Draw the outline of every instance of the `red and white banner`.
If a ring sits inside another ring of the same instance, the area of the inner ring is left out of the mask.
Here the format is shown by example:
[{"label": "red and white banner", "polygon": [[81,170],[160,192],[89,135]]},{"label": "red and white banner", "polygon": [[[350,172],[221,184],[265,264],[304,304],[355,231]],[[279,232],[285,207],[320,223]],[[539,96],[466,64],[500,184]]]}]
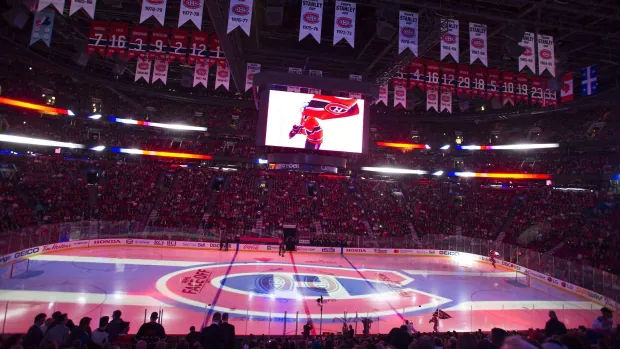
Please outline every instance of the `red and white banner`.
[{"label": "red and white banner", "polygon": [[335,46],[340,40],[344,39],[353,49],[355,41],[356,6],[356,3],[344,1],[336,1],[335,8],[333,43]]},{"label": "red and white banner", "polygon": [[558,103],[557,98],[557,92],[554,90],[549,86],[549,81],[551,80],[546,80],[544,84],[543,97],[543,106],[546,107],[552,107],[557,108]]},{"label": "red and white banner", "polygon": [[409,74],[408,76],[409,78],[408,89],[417,87],[423,92],[425,88],[425,69],[424,60],[421,58],[416,58],[411,62],[409,69]]},{"label": "red and white banner", "polygon": [[440,73],[440,66],[439,62],[434,61],[430,60],[426,60],[426,71],[427,75],[426,84],[426,88],[429,88],[429,86],[435,86],[439,85]]},{"label": "red and white banner", "polygon": [[176,60],[185,65],[186,61],[186,57],[188,49],[188,31],[181,29],[172,29],[172,32],[170,40],[170,45],[168,58],[169,62],[173,62]]},{"label": "red and white banner", "polygon": [[126,59],[126,50],[129,31],[128,23],[120,22],[112,22],[109,26],[109,41],[107,50],[106,57],[110,57],[116,54],[122,59]]},{"label": "red and white banner", "polygon": [[151,33],[151,37],[148,56],[150,60],[162,60],[166,59],[168,49],[169,41],[169,29],[164,27],[160,28],[153,28]]},{"label": "red and white banner", "polygon": [[438,98],[439,100],[438,92],[439,86],[435,85],[433,86],[427,86],[426,91],[427,91],[426,110],[428,111],[432,109],[433,109],[438,112]]},{"label": "red and white banner", "polygon": [[541,76],[546,69],[554,78],[556,74],[555,67],[554,44],[553,37],[546,35],[538,34],[537,40],[538,44],[538,74]]},{"label": "red and white banner", "polygon": [[514,75],[512,72],[508,72],[504,71],[502,74],[502,90],[501,94],[502,98],[502,105],[509,104],[513,106],[515,105],[515,99],[514,95],[515,91],[514,80]]},{"label": "red and white banner", "polygon": [[544,106],[543,83],[543,79],[539,77],[535,76],[531,76],[531,87],[530,91],[531,105],[535,105]]},{"label": "red and white banner", "polygon": [[168,68],[169,64],[167,59],[159,60],[159,59],[154,61],[153,72],[151,78],[151,83],[154,83],[159,80],[160,81],[166,86],[167,80]]},{"label": "red and white banner", "polygon": [[[317,77],[321,77],[323,76],[323,72],[321,70],[317,70],[309,69],[308,71],[308,75],[310,76]],[[321,94],[321,89],[313,88],[308,88],[308,93],[313,94]]]},{"label": "red and white banner", "polygon": [[128,46],[129,47],[127,59],[130,60],[135,57],[139,57],[145,59],[146,57],[148,38],[148,28],[143,26],[134,26],[132,29],[131,39]]},{"label": "red and white banner", "polygon": [[449,87],[442,86],[441,92],[440,105],[440,112],[446,111],[451,114],[452,112],[452,91]]},{"label": "red and white banner", "polygon": [[193,84],[193,88],[194,87],[200,84],[201,84],[206,88],[208,83],[208,79],[209,67],[206,62],[207,61],[197,61],[195,64]]},{"label": "red and white banner", "polygon": [[485,97],[486,79],[486,68],[481,67],[477,66],[473,66],[471,69],[471,79],[472,83],[471,90],[471,98]]},{"label": "red and white banner", "polygon": [[523,102],[529,105],[529,86],[528,82],[529,80],[529,76],[525,74],[516,74],[515,93],[515,103],[517,104]]},{"label": "red and white banner", "polygon": [[44,9],[50,5],[51,5],[62,15],[64,10],[65,0],[39,0],[37,11],[38,12]]},{"label": "red and white banner", "polygon": [[399,37],[398,54],[402,53],[405,49],[409,49],[414,56],[418,57],[418,13],[406,11],[401,10],[399,17]]},{"label": "red and white banner", "polygon": [[180,0],[180,9],[179,14],[178,27],[180,27],[188,21],[190,21],[201,31],[203,13],[204,5],[204,0]]},{"label": "red and white banner", "polygon": [[402,86],[406,87],[407,83],[407,74],[403,71],[398,71],[392,79],[392,86],[394,87],[398,86]]},{"label": "red and white banner", "polygon": [[245,90],[246,92],[250,89],[252,88],[254,75],[260,72],[261,66],[260,64],[256,63],[247,63],[246,68],[246,73]]},{"label": "red and white banner", "polygon": [[225,59],[220,59],[217,64],[216,75],[215,86],[214,88],[216,89],[221,86],[222,86],[227,90],[229,90],[229,85],[230,75],[229,68]]},{"label": "red and white banner", "polygon": [[299,34],[299,41],[300,41],[310,34],[320,45],[321,41],[322,20],[323,4],[323,0],[302,0]]},{"label": "red and white banner", "polygon": [[406,109],[406,89],[404,86],[400,85],[394,87],[394,107],[401,106]]},{"label": "red and white banner", "polygon": [[217,63],[225,58],[225,55],[221,47],[219,39],[216,34],[211,34],[209,41],[208,62],[209,66]]},{"label": "red and white banner", "polygon": [[105,21],[92,21],[90,24],[89,35],[89,39],[87,49],[87,54],[91,54],[95,51],[97,53],[104,58],[107,44],[108,29],[109,23]]},{"label": "red and white banner", "polygon": [[229,33],[233,30],[239,27],[246,33],[246,35],[250,36],[250,32],[252,15],[253,4],[253,0],[230,0],[229,16],[228,19],[227,33]]},{"label": "red and white banner", "polygon": [[488,69],[487,73],[488,73],[487,77],[486,86],[486,99],[498,98],[499,100],[500,94],[500,71],[496,69]]},{"label": "red and white banner", "polygon": [[166,4],[167,0],[142,0],[142,5],[139,24],[144,22],[144,21],[152,16],[163,26],[165,17],[166,8]]},{"label": "red and white banner", "polygon": [[151,61],[142,57],[139,56],[137,60],[136,67],[135,77],[134,81],[137,81],[142,78],[147,82],[151,81],[150,80]]},{"label": "red and white banner", "polygon": [[472,64],[478,59],[486,67],[488,67],[487,50],[487,27],[485,24],[471,23],[470,21],[469,26],[470,54],[470,64]]},{"label": "red and white banner", "polygon": [[[96,6],[96,0],[71,0],[70,5],[70,10],[69,14],[70,16],[81,9],[90,16],[91,19],[94,19],[94,15]],[[62,0],[63,4],[63,8],[64,6],[64,0]]]},{"label": "red and white banner", "polygon": [[202,64],[207,64],[207,58],[206,60],[208,49],[207,51],[208,43],[208,35],[206,32],[194,31],[192,33],[191,43],[189,48],[188,63],[190,65],[196,64],[198,61]]},{"label": "red and white banner", "polygon": [[[353,74],[349,74],[349,80],[356,81],[362,81],[362,76],[360,75]],[[358,92],[349,92],[349,97],[352,98],[361,99],[362,97],[362,93]]]},{"label": "red and white banner", "polygon": [[449,63],[445,63],[441,65],[441,79],[442,89],[448,89],[451,93],[454,92],[456,79],[455,80],[456,72],[456,65]]},{"label": "red and white banner", "polygon": [[561,98],[561,102],[564,103],[571,101],[574,99],[574,86],[573,84],[574,82],[572,73],[567,73],[562,79],[562,81],[563,85],[560,94]]},{"label": "red and white banner", "polygon": [[440,60],[443,60],[446,56],[450,55],[457,64],[459,61],[459,21],[451,19],[441,19],[440,28]]},{"label": "red and white banner", "polygon": [[382,102],[386,107],[388,104],[388,84],[386,83],[380,86],[379,87],[379,96],[377,102],[377,103]]},{"label": "red and white banner", "polygon": [[535,49],[534,44],[535,38],[534,33],[530,32],[525,32],[523,37],[519,45],[524,48],[524,52],[519,56],[519,60],[518,67],[520,72],[523,68],[528,67],[532,73],[536,73],[535,60]]},{"label": "red and white banner", "polygon": [[464,96],[469,98],[471,94],[470,71],[470,66],[466,65],[459,64],[457,68],[457,96],[460,97]]}]

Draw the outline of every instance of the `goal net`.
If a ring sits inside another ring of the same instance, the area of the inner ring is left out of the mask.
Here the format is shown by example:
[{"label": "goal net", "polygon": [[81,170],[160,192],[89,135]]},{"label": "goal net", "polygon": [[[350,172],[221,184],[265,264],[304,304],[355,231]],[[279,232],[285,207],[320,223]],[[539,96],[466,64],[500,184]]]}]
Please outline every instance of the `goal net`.
[{"label": "goal net", "polygon": [[29,259],[25,258],[27,259],[23,259],[15,261],[11,264],[10,275],[9,277],[12,278],[18,277],[28,272],[29,270]]}]

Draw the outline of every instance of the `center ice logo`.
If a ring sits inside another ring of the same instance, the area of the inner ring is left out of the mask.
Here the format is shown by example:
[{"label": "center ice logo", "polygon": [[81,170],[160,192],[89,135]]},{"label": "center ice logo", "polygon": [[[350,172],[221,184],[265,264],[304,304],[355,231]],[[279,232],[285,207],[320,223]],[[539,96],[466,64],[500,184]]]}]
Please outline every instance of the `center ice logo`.
[{"label": "center ice logo", "polygon": [[387,316],[423,310],[429,311],[442,304],[449,302],[449,299],[425,293],[412,288],[415,282],[412,278],[398,271],[374,269],[356,269],[330,266],[295,265],[284,263],[264,263],[238,263],[229,268],[227,264],[208,265],[181,270],[166,275],[157,281],[157,288],[161,294],[175,301],[195,307],[201,311],[211,307],[216,311],[245,316],[266,317],[283,317],[285,310],[291,318],[299,311],[299,318],[319,318],[320,310],[315,300],[322,296],[326,302],[323,311],[323,317],[327,319],[341,317],[345,311],[349,313],[357,312],[374,316]]}]

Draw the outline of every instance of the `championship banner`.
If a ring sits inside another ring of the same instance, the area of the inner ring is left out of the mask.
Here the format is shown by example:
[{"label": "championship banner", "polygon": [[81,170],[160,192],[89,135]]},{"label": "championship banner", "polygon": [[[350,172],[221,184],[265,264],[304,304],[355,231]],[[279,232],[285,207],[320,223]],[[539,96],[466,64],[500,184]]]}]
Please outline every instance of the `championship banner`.
[{"label": "championship banner", "polygon": [[408,74],[409,79],[408,88],[410,89],[416,87],[423,91],[424,91],[425,87],[425,79],[426,81],[425,73],[425,69],[424,60],[421,58],[416,58],[411,62],[409,69],[409,76]]},{"label": "championship banner", "polygon": [[173,62],[178,59],[180,63],[185,64],[186,60],[186,56],[188,49],[188,31],[181,29],[172,29],[172,32],[170,42],[168,60],[169,62]]},{"label": "championship banner", "polygon": [[482,67],[475,66],[471,68],[471,80],[472,84],[471,91],[471,97],[474,98],[481,97],[485,98],[486,76],[486,69]]},{"label": "championship banner", "polygon": [[555,68],[554,45],[552,36],[538,34],[538,65],[539,75],[542,75],[546,69],[554,78],[556,73]]},{"label": "championship banner", "polygon": [[[96,0],[71,0],[70,7],[69,15],[72,16],[73,14],[81,9],[90,16],[91,19],[94,19],[94,15],[96,6]],[[63,8],[64,6],[64,0],[63,1]]]},{"label": "championship banner", "polygon": [[216,89],[221,86],[222,86],[227,90],[229,90],[229,85],[230,75],[229,68],[225,59],[220,59],[217,63],[215,86],[214,88]]},{"label": "championship banner", "polygon": [[450,55],[456,63],[459,63],[459,21],[450,19],[441,19],[440,28],[441,41],[440,44],[440,60],[443,60],[446,56]]},{"label": "championship banner", "polygon": [[486,67],[488,67],[487,52],[487,26],[484,24],[471,23],[470,21],[469,25],[470,53],[470,64],[472,64],[478,59]]},{"label": "championship banner", "polygon": [[471,93],[470,74],[470,66],[466,65],[459,64],[457,68],[457,96],[460,97],[464,96],[469,98]]},{"label": "championship banner", "polygon": [[[323,77],[323,73],[321,70],[317,70],[309,69],[308,72],[309,76],[318,77]],[[308,93],[315,94],[321,94],[321,89],[313,88],[308,88]]]},{"label": "championship banner", "polygon": [[143,26],[133,26],[132,32],[131,39],[128,46],[129,47],[128,52],[127,59],[130,60],[135,57],[139,57],[145,60],[148,38],[148,28]]},{"label": "championship banner", "polygon": [[445,89],[449,90],[452,94],[453,91],[454,93],[455,85],[456,65],[451,63],[445,63],[441,65],[441,77],[442,91]]},{"label": "championship banner", "polygon": [[32,45],[40,40],[41,40],[49,47],[50,47],[54,21],[55,13],[53,9],[45,8],[35,13],[33,21],[33,26],[31,34],[31,38],[29,44]]},{"label": "championship banner", "polygon": [[150,43],[148,56],[150,60],[161,60],[166,59],[168,49],[169,39],[169,29],[164,27],[160,28],[153,28],[152,30]]},{"label": "championship banner", "polygon": [[261,65],[257,63],[247,63],[246,68],[246,73],[245,90],[246,92],[252,88],[253,84],[253,79],[254,75],[260,72]]},{"label": "championship banner", "polygon": [[394,87],[394,107],[402,106],[402,108],[406,108],[406,90],[405,86],[401,85]]},{"label": "championship banner", "polygon": [[558,104],[557,97],[557,92],[551,88],[549,84],[550,80],[548,79],[544,81],[543,100],[543,107],[552,107],[557,108]]},{"label": "championship banner", "polygon": [[354,49],[355,37],[356,7],[356,3],[344,1],[336,1],[335,8],[333,43],[334,46],[343,39]]},{"label": "championship banner", "polygon": [[110,57],[116,54],[122,59],[126,59],[126,52],[127,40],[129,32],[129,27],[128,23],[118,22],[112,22],[109,26],[109,39],[108,48],[106,53],[106,57]]},{"label": "championship banner", "polygon": [[413,54],[414,56],[418,57],[418,13],[406,11],[401,10],[399,17],[399,39],[398,54],[402,53],[405,49],[409,49]]},{"label": "championship banner", "polygon": [[426,60],[426,71],[427,75],[426,82],[426,87],[429,88],[429,86],[435,86],[439,84],[440,70],[440,66],[439,62],[428,60]]},{"label": "championship banner", "polygon": [[239,27],[245,32],[247,36],[250,36],[251,22],[252,16],[253,0],[230,0],[229,16],[228,19],[227,34]]},{"label": "championship banner", "polygon": [[560,92],[560,98],[562,103],[565,103],[573,100],[574,98],[574,84],[573,73],[569,73],[563,76],[562,80],[563,86]]},{"label": "championship banner", "polygon": [[193,83],[193,87],[198,86],[196,85],[201,84],[206,88],[208,83],[208,77],[209,67],[206,62],[207,61],[197,61],[195,64],[194,76]]},{"label": "championship banner", "polygon": [[376,102],[377,103],[381,102],[382,103],[386,106],[388,105],[388,84],[386,83],[380,86],[379,87],[379,97]]},{"label": "championship banner", "polygon": [[191,21],[200,31],[201,29],[204,4],[204,0],[180,0],[180,7],[178,25],[179,29],[183,25],[188,21]]},{"label": "championship banner", "polygon": [[168,60],[164,59],[158,59],[154,61],[153,71],[151,79],[151,83],[154,83],[159,80],[160,81],[165,85],[167,84],[167,77],[169,64]]},{"label": "championship banner", "polygon": [[526,102],[524,103],[529,104],[529,88],[528,86],[529,76],[525,74],[516,74],[515,95],[515,103],[517,104],[521,102]]},{"label": "championship banner", "polygon": [[141,56],[139,56],[137,60],[135,76],[135,78],[134,82],[137,81],[142,78],[147,82],[151,81],[150,80],[151,61]]},{"label": "championship banner", "polygon": [[531,76],[531,89],[530,91],[531,105],[535,105],[544,106],[543,85],[543,79],[539,77],[535,76]]},{"label": "championship banner", "polygon": [[224,60],[225,56],[224,52],[221,48],[219,39],[216,34],[211,34],[209,42],[208,61],[209,66],[217,63],[220,61]]},{"label": "championship banner", "polygon": [[501,93],[502,99],[502,105],[504,106],[508,104],[515,106],[515,99],[514,94],[515,90],[514,85],[514,74],[511,72],[507,72],[505,71],[501,73],[502,79],[502,89]]},{"label": "championship banner", "polygon": [[208,35],[206,32],[194,31],[193,30],[192,35],[191,43],[190,45],[188,59],[188,64],[191,65],[195,64],[198,62],[205,64],[207,63],[207,48],[209,43],[208,40]]},{"label": "championship banner", "polygon": [[519,45],[524,48],[524,52],[519,56],[519,60],[518,67],[519,72],[523,70],[523,68],[528,67],[532,73],[536,72],[535,62],[534,47],[534,42],[535,38],[534,33],[529,32],[525,32],[523,37]]},{"label": "championship banner", "polygon": [[37,12],[39,12],[51,5],[62,15],[64,10],[65,0],[39,0],[38,6],[37,8]]},{"label": "championship banner", "polygon": [[90,24],[88,45],[87,48],[87,54],[89,55],[96,51],[100,56],[105,57],[105,53],[107,44],[108,29],[109,23],[105,21],[92,21]]},{"label": "championship banner", "polygon": [[427,86],[426,92],[427,90],[426,110],[428,111],[432,109],[434,109],[437,113],[438,109],[438,86]]},{"label": "championship banner", "polygon": [[[362,81],[362,76],[360,75],[353,74],[349,74],[349,80],[356,81]],[[361,99],[362,97],[362,93],[356,92],[349,92],[349,97],[352,98]]]},{"label": "championship banner", "polygon": [[446,86],[442,86],[441,89],[440,108],[440,112],[446,111],[451,114],[452,112],[452,89]]},{"label": "championship banner", "polygon": [[321,41],[322,20],[323,4],[323,0],[302,0],[299,35],[299,41],[300,41],[310,34],[320,45]]},{"label": "championship banner", "polygon": [[488,69],[487,73],[488,72],[486,84],[486,99],[498,98],[499,100],[500,94],[500,71],[496,69]]},{"label": "championship banner", "polygon": [[144,22],[144,21],[152,16],[163,26],[165,17],[166,7],[166,0],[142,0],[142,5],[139,24]]}]

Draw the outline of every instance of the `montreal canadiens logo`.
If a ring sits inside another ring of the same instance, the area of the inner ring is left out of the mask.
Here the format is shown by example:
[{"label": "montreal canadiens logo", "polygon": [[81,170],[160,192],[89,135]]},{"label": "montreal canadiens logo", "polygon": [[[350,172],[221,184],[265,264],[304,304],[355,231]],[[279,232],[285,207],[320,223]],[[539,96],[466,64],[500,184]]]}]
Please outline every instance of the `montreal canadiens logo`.
[{"label": "montreal canadiens logo", "polygon": [[436,98],[437,98],[435,94],[430,94],[426,97],[430,100],[436,100]]},{"label": "montreal canadiens logo", "polygon": [[196,75],[203,76],[207,74],[207,73],[206,69],[197,69],[196,71]]},{"label": "montreal canadiens logo", "polygon": [[447,33],[443,35],[442,39],[444,42],[448,44],[452,44],[456,43],[456,36],[452,34],[448,33]]},{"label": "montreal canadiens logo", "polygon": [[142,63],[138,64],[138,68],[141,70],[148,70],[149,68],[149,64],[144,62],[145,63]]},{"label": "montreal canadiens logo", "polygon": [[404,91],[400,90],[399,91],[395,91],[395,94],[398,96],[403,96],[405,95]]},{"label": "montreal canadiens logo", "polygon": [[155,67],[156,70],[160,72],[164,72],[166,69],[166,65],[164,64],[157,64]]},{"label": "montreal canadiens logo", "polygon": [[350,18],[344,17],[339,17],[336,21],[339,27],[344,28],[351,28],[352,26],[352,21]]},{"label": "montreal canadiens logo", "polygon": [[318,23],[319,19],[319,15],[315,13],[310,12],[303,14],[303,18],[305,22],[313,24]]},{"label": "montreal canadiens logo", "polygon": [[545,59],[549,59],[551,58],[551,54],[550,50],[544,49],[540,51],[540,56]]},{"label": "montreal canadiens logo", "polygon": [[234,6],[233,5],[232,11],[237,15],[244,16],[249,14],[249,7],[246,5],[242,4],[238,4]]},{"label": "montreal canadiens logo", "polygon": [[338,103],[330,103],[324,107],[326,111],[328,111],[334,114],[343,114],[349,110],[349,107],[346,106]]},{"label": "montreal canadiens logo", "polygon": [[154,5],[159,5],[163,3],[165,1],[161,0],[146,0],[150,3]]},{"label": "montreal canadiens logo", "polygon": [[475,38],[471,40],[471,43],[474,48],[478,48],[479,49],[484,47],[484,40],[483,40],[479,38]]},{"label": "montreal canadiens logo", "polygon": [[450,101],[450,97],[448,96],[443,96],[442,99],[443,102],[448,102]]},{"label": "montreal canadiens logo", "polygon": [[200,5],[200,1],[196,0],[183,0],[183,3],[187,8],[194,9],[198,8]]},{"label": "montreal canadiens logo", "polygon": [[402,36],[406,37],[411,38],[415,36],[415,29],[410,27],[403,27],[401,30],[401,32]]},{"label": "montreal canadiens logo", "polygon": [[524,47],[525,50],[524,51],[522,54],[524,56],[530,56],[532,55],[532,51],[530,47]]},{"label": "montreal canadiens logo", "polygon": [[321,295],[330,306],[324,309],[323,319],[339,319],[344,312],[359,309],[371,310],[368,316],[382,316],[393,315],[396,303],[399,313],[432,312],[436,307],[452,301],[446,298],[422,292],[412,288],[415,283],[414,279],[398,271],[374,269],[356,269],[331,266],[303,265],[297,264],[256,262],[235,264],[229,271],[229,264],[204,265],[173,272],[160,278],[156,283],[156,288],[163,296],[186,306],[190,306],[202,311],[206,308],[237,315],[259,317],[283,317],[285,311],[292,315],[306,306],[308,314],[299,313],[299,317],[319,319],[321,311],[315,301]]},{"label": "montreal canadiens logo", "polygon": [[220,71],[216,74],[219,74],[217,75],[223,78],[227,77],[229,75],[228,72],[228,71],[223,70],[221,71]]}]

